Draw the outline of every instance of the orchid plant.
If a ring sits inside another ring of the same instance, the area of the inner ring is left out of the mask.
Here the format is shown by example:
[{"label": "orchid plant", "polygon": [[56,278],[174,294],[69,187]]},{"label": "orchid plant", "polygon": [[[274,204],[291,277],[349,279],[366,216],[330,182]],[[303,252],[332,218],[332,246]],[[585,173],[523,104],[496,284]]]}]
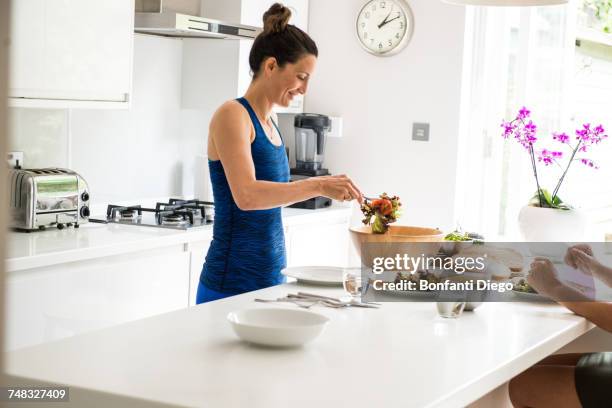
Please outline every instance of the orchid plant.
[{"label": "orchid plant", "polygon": [[[569,158],[566,164],[562,166],[561,161],[565,155],[562,151],[543,148],[536,151],[534,146],[538,140],[536,136],[537,127],[530,118],[531,111],[524,107],[519,110],[516,118],[509,122],[504,121],[501,126],[504,130],[502,136],[506,139],[513,137],[530,155],[533,172],[537,187],[537,192],[530,201],[530,205],[545,208],[551,208],[569,210],[573,207],[562,202],[558,195],[560,189],[573,162],[577,161],[584,165],[594,169],[598,169],[597,164],[586,156],[592,147],[600,143],[608,137],[602,125],[593,126],[587,123],[575,132],[575,140],[573,144],[571,137],[565,133],[553,133],[552,138],[557,143],[565,146]],[[537,169],[537,163],[541,163],[545,166],[557,166],[561,169],[562,173],[552,193],[540,186]]]}]

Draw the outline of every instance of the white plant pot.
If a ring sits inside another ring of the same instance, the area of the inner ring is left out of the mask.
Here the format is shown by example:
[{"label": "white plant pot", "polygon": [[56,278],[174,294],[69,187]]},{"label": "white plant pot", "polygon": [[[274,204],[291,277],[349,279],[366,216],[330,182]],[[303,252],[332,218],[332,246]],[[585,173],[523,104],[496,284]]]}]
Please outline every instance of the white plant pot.
[{"label": "white plant pot", "polygon": [[554,262],[562,262],[568,247],[567,243],[571,243],[582,242],[584,238],[587,224],[586,217],[580,210],[562,210],[529,206],[525,206],[520,210],[519,217],[519,228],[524,240],[528,243],[529,250],[533,256],[541,256],[549,258]]},{"label": "white plant pot", "polygon": [[584,239],[587,223],[585,215],[579,210],[562,210],[529,206],[524,206],[519,213],[519,228],[524,240],[528,242],[580,242]]}]

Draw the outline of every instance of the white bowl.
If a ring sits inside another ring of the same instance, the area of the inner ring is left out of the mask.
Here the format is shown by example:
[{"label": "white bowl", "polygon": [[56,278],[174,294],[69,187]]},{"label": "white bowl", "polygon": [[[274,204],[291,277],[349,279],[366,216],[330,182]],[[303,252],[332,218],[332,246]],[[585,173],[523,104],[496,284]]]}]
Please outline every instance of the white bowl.
[{"label": "white bowl", "polygon": [[307,311],[282,308],[254,308],[229,313],[227,317],[238,337],[248,342],[269,346],[278,346],[285,347],[302,345],[316,338],[321,332],[329,320],[326,316]]}]

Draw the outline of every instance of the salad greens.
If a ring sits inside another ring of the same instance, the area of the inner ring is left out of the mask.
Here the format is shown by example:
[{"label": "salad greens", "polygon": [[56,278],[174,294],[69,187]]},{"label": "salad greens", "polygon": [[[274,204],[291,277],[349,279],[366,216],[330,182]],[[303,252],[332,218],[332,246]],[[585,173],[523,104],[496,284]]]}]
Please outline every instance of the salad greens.
[{"label": "salad greens", "polygon": [[458,231],[453,231],[445,236],[444,240],[449,241],[461,242],[470,241],[476,243],[480,243],[484,242],[484,238],[482,235],[475,233],[470,233]]},{"label": "salad greens", "polygon": [[538,292],[529,285],[525,279],[521,279],[519,282],[514,285],[514,290],[517,291],[527,293],[533,293],[537,294]]},{"label": "salad greens", "polygon": [[378,199],[370,200],[365,200],[361,206],[361,210],[364,215],[364,219],[362,221],[364,225],[371,225],[372,232],[378,234],[384,234],[389,229],[389,224],[397,221],[401,214],[401,203],[398,196],[389,197],[386,192],[380,195]]}]

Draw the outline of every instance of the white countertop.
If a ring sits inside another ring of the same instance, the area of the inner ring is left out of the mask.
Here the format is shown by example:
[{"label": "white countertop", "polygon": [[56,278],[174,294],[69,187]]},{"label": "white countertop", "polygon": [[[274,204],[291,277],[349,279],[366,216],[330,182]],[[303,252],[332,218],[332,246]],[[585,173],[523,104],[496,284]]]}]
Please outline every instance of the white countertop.
[{"label": "white countertop", "polygon": [[[488,303],[454,321],[438,317],[434,303],[386,303],[378,310],[357,308],[341,310],[316,307],[311,309],[331,317],[331,321],[320,337],[301,349],[269,349],[252,346],[238,341],[226,319],[228,312],[249,307],[295,307],[291,305],[264,305],[253,302],[253,298],[274,298],[303,289],[291,283],[138,321],[7,354],[6,367],[10,374],[179,406],[236,407],[372,407],[460,407],[473,402],[533,364],[591,329],[593,324],[557,305],[514,303]],[[341,289],[308,287],[309,291],[340,295]]]},{"label": "white countertop", "polygon": [[[90,259],[162,247],[170,245],[206,240],[212,238],[212,225],[194,228],[189,230],[176,230],[163,228],[143,227],[127,225],[86,223],[77,229],[71,228],[60,230],[35,231],[30,233],[12,231],[8,233],[7,250],[5,269],[9,272],[63,263]],[[334,205],[328,209],[308,210],[288,208],[283,208],[283,221],[285,226],[304,224],[336,217],[348,217],[351,210],[348,206]]]}]

